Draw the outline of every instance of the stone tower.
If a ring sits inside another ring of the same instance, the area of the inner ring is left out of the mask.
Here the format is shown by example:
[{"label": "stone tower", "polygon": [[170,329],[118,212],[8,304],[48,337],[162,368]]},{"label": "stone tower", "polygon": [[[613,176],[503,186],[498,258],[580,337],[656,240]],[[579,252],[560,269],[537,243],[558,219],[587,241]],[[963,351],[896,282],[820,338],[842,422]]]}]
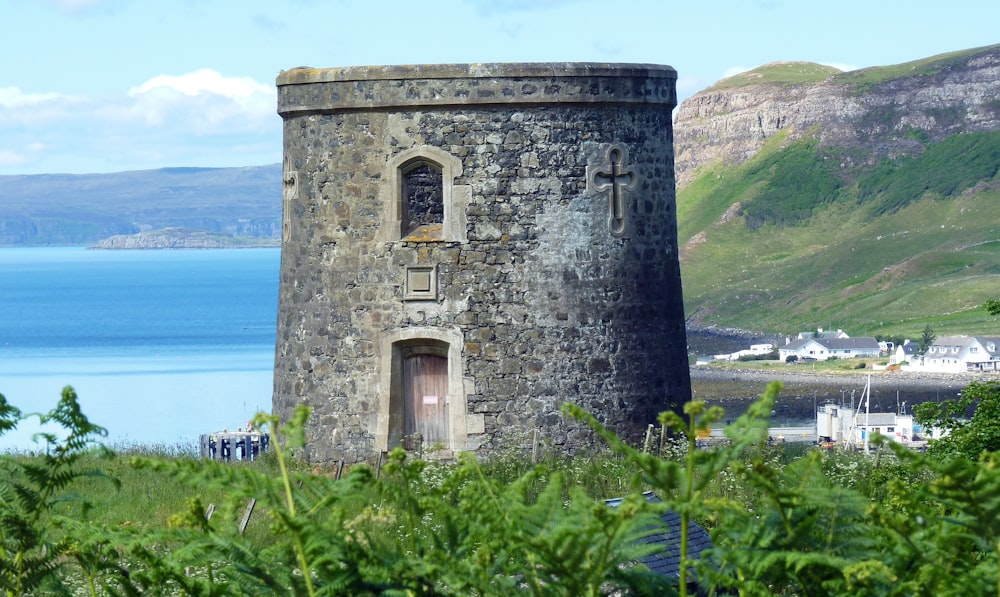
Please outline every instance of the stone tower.
[{"label": "stone tower", "polygon": [[358,462],[420,436],[426,454],[448,456],[467,449],[484,453],[519,445],[527,436],[566,451],[590,445],[592,434],[559,413],[563,402],[576,402],[625,438],[638,441],[659,412],[691,399],[677,244],[671,113],[676,104],[676,73],[671,67],[639,64],[547,63],[396,66],[288,70],[278,75],[278,110],[284,122],[284,222],[273,409],[284,418],[301,402],[313,408],[306,437],[310,460]]}]

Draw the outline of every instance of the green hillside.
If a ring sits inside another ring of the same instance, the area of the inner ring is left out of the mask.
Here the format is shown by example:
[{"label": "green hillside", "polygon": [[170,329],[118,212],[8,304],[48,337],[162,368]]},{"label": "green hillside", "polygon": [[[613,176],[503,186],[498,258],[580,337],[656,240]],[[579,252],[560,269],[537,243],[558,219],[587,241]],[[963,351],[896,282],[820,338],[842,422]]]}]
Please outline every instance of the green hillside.
[{"label": "green hillside", "polygon": [[792,142],[778,135],[750,161],[733,168],[718,167],[704,172],[678,193],[678,212],[686,311],[692,323],[770,332],[790,332],[817,327],[842,328],[855,335],[900,335],[917,338],[928,323],[939,333],[1000,333],[1000,320],[987,314],[981,304],[1000,293],[1000,132],[956,135],[927,148],[918,156],[885,161],[871,170],[841,172],[838,149],[822,149],[811,136]]},{"label": "green hillside", "polygon": [[890,80],[905,78],[929,78],[934,77],[952,68],[961,68],[968,58],[998,47],[994,45],[940,54],[926,58],[894,65],[871,67],[837,74],[835,78],[838,82],[849,84],[855,93],[860,94],[866,93],[876,86]]},{"label": "green hillside", "polygon": [[796,85],[804,83],[818,82],[841,73],[837,68],[809,62],[779,62],[762,66],[721,80],[708,88],[708,90],[717,90],[744,86],[751,84],[779,84]]}]

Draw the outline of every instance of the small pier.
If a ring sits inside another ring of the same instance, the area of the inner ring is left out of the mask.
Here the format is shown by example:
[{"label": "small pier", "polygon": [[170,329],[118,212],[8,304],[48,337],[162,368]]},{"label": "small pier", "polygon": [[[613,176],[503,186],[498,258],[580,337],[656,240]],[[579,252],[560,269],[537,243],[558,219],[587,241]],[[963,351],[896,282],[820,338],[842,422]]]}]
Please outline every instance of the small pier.
[{"label": "small pier", "polygon": [[270,439],[268,434],[254,430],[224,431],[207,434],[201,434],[199,443],[201,457],[219,461],[229,461],[238,460],[249,461],[257,459],[260,455],[268,450]]}]

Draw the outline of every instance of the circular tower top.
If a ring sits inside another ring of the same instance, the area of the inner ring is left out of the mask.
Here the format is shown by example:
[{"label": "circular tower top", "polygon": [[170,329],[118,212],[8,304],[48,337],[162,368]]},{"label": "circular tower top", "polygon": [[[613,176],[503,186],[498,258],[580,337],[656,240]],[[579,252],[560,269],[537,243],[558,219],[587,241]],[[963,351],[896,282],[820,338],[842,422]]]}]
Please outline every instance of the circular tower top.
[{"label": "circular tower top", "polygon": [[676,107],[676,70],[669,66],[647,64],[581,63],[479,63],[459,64],[317,68],[301,67],[281,72],[277,78],[279,115],[307,111],[348,110],[416,106],[443,106],[497,104],[551,104],[556,103],[599,104],[656,104]]}]

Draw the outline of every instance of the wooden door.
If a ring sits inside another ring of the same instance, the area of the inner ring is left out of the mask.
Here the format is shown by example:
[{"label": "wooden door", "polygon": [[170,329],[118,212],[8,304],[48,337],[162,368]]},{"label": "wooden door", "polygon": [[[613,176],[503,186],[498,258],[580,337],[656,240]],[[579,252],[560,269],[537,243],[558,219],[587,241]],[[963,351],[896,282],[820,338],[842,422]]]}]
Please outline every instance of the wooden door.
[{"label": "wooden door", "polygon": [[437,443],[448,444],[447,410],[446,404],[448,371],[448,361],[447,357],[431,354],[414,354],[405,358],[403,365],[405,428],[405,436],[421,433],[425,447]]}]

